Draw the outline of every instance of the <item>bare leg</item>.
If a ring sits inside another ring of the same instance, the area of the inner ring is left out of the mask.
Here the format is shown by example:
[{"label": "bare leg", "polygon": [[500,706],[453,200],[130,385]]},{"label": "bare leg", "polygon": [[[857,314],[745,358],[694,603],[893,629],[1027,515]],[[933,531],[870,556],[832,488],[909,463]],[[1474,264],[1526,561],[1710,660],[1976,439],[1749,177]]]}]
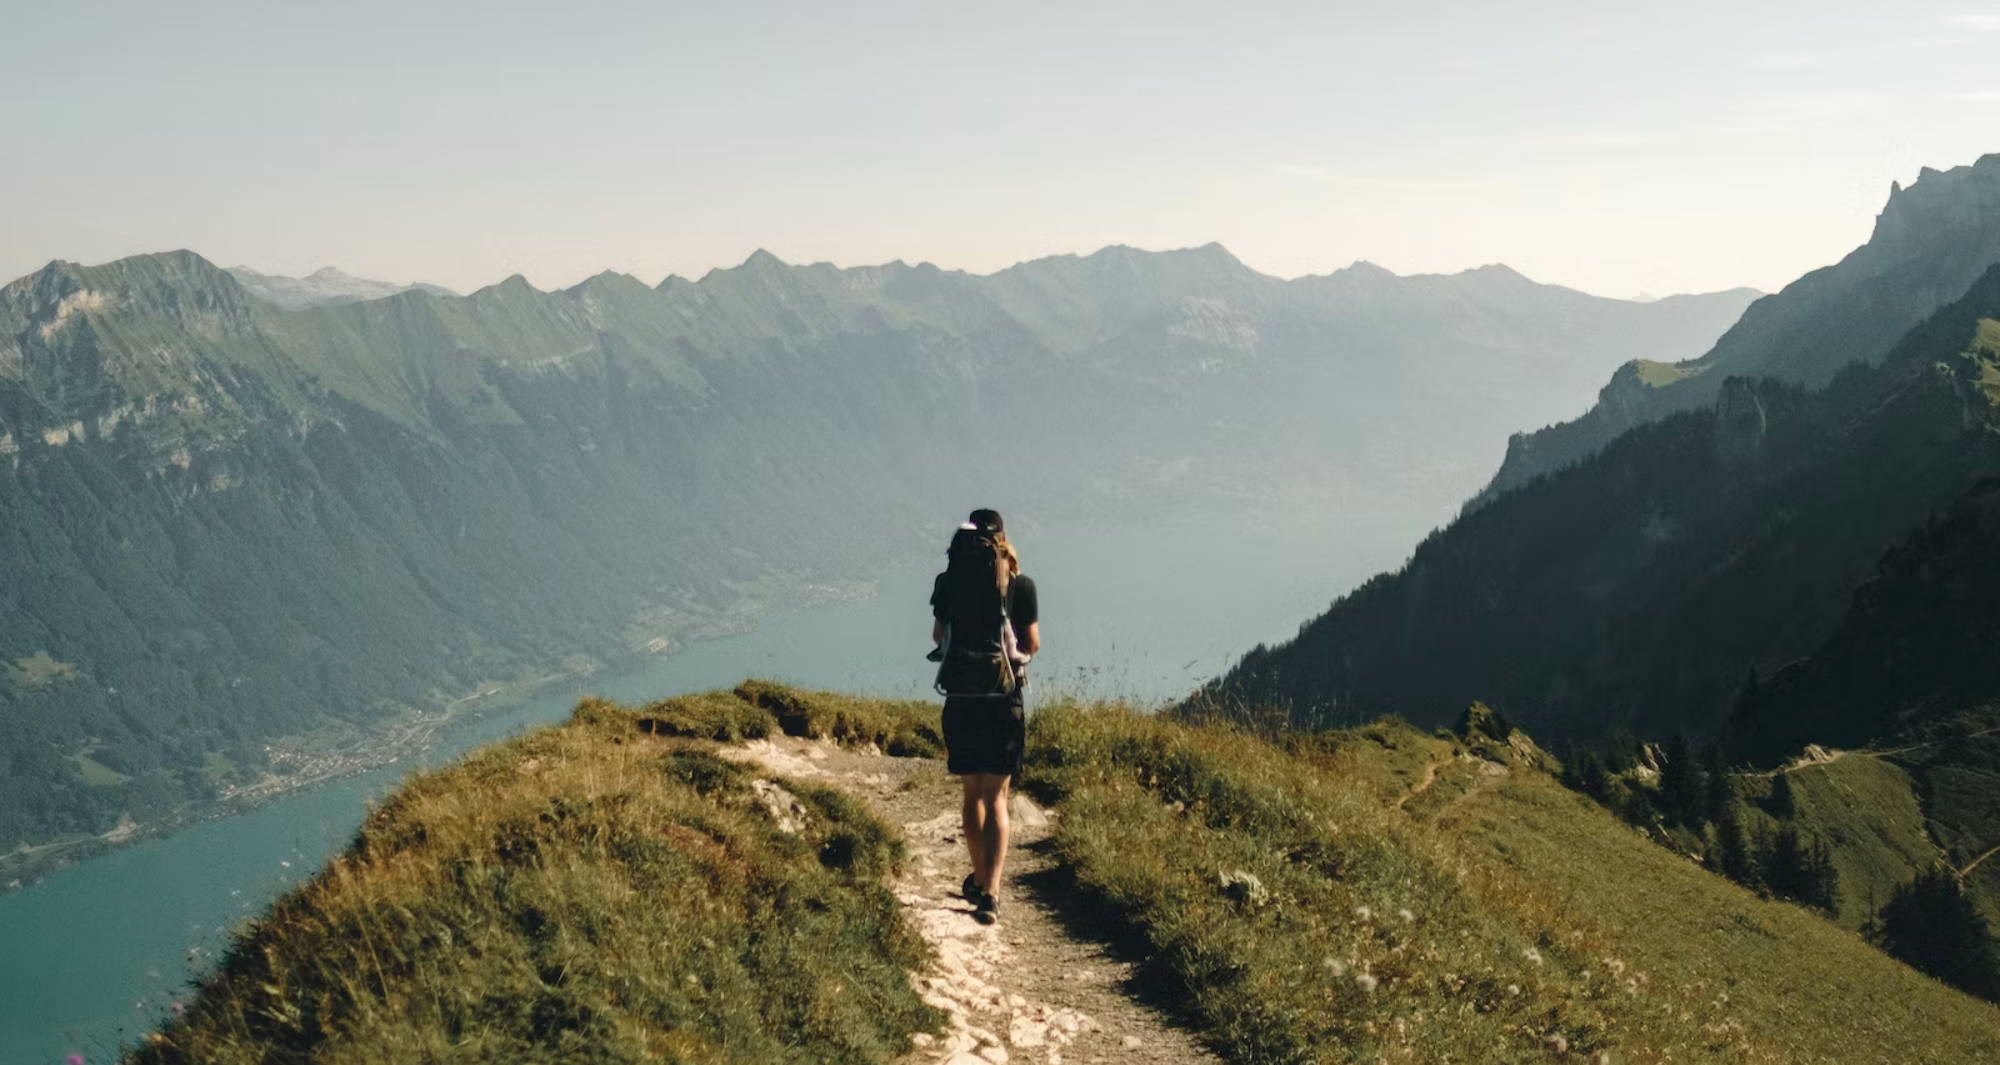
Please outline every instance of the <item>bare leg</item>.
[{"label": "bare leg", "polygon": [[961,777],[963,789],[961,819],[962,835],[971,861],[974,883],[983,885],[988,882],[988,873],[984,864],[988,854],[985,839],[988,818],[983,785],[981,779],[989,774],[966,774]]},{"label": "bare leg", "polygon": [[974,773],[964,776],[965,799],[963,818],[967,843],[972,859],[975,882],[989,893],[997,891],[1002,875],[1009,838],[1007,800],[1010,778],[1008,774]]}]

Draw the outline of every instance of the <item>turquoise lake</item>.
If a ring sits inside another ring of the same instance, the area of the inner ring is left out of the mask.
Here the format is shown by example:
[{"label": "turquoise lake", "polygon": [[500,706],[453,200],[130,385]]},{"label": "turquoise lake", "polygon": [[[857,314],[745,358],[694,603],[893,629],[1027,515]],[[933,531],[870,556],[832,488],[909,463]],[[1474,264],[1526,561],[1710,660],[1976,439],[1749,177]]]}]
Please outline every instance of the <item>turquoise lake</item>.
[{"label": "turquoise lake", "polygon": [[[563,718],[579,696],[596,693],[629,703],[729,685],[751,676],[857,692],[915,697],[929,694],[927,593],[937,563],[911,563],[879,575],[877,598],[765,619],[753,632],[695,644],[631,672],[593,677],[489,710],[456,725],[422,757],[283,796],[248,813],[202,823],[95,858],[0,898],[0,1065],[57,1064],[73,1053],[103,1063],[157,1022],[226,944],[231,928],[310,873],[347,842],[368,806],[410,772],[444,762],[470,748]],[[1257,642],[1279,641],[1367,576],[1399,563],[1424,530],[1421,521],[1369,521],[1350,515],[1310,521],[1241,517],[1023,530],[1015,535],[1025,570],[1039,584],[1045,649],[1034,670],[1029,703],[1059,693],[1160,703],[1185,694]]]}]

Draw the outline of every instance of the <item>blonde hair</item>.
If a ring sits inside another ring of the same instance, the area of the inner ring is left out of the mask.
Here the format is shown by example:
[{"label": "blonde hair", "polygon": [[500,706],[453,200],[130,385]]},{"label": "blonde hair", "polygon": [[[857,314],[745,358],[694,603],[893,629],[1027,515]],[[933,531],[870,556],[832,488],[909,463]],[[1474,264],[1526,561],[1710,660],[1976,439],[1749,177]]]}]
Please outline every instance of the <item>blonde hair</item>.
[{"label": "blonde hair", "polygon": [[1004,565],[996,564],[994,574],[996,591],[1004,604],[1009,592],[1012,578],[1018,575],[1020,569],[1018,555],[1003,531],[995,529],[990,535],[998,556],[997,560],[1004,560]]},{"label": "blonde hair", "polygon": [[1004,531],[996,531],[993,535],[996,545],[1004,555],[1008,563],[1009,576],[1018,576],[1020,572],[1020,565],[1018,554],[1009,541]]}]

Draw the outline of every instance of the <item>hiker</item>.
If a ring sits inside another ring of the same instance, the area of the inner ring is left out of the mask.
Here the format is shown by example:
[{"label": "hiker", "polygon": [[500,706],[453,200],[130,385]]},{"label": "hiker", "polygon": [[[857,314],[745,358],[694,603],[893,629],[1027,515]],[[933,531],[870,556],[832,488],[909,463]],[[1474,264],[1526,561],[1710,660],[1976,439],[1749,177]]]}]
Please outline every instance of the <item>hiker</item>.
[{"label": "hiker", "polygon": [[945,697],[942,719],[950,772],[960,776],[963,785],[962,828],[973,870],[962,883],[962,895],[975,906],[974,916],[986,925],[997,921],[999,888],[1008,842],[1008,791],[1020,769],[1025,733],[1024,690],[1027,663],[1040,647],[1036,589],[1032,580],[1020,574],[1018,556],[1008,541],[1000,514],[991,509],[978,509],[953,533],[946,570],[936,577],[932,597],[932,660],[940,662],[936,686]]}]

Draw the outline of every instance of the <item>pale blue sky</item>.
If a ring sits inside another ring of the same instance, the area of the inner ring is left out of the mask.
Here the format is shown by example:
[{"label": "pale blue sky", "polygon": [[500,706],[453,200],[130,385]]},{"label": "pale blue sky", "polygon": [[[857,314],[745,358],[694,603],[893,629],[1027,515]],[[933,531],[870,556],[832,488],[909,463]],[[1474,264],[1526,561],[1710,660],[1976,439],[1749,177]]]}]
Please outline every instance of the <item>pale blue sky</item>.
[{"label": "pale blue sky", "polygon": [[295,274],[329,263],[365,276],[473,287],[519,272],[550,288],[610,267],[653,280],[735,263],[760,245],[791,261],[919,261],[983,271],[1039,255],[1122,243],[1165,248],[1221,240],[1253,267],[1284,276],[1324,272],[1365,257],[1400,272],[1450,270],[1502,260],[1535,277],[1612,295],[1781,284],[1863,240],[1890,182],[2000,149],[2000,8],[1950,3],[1420,3],[606,4],[262,3],[10,4],[0,74],[0,275],[18,276],[54,257],[93,262],[142,251],[188,246],[221,263]]}]

